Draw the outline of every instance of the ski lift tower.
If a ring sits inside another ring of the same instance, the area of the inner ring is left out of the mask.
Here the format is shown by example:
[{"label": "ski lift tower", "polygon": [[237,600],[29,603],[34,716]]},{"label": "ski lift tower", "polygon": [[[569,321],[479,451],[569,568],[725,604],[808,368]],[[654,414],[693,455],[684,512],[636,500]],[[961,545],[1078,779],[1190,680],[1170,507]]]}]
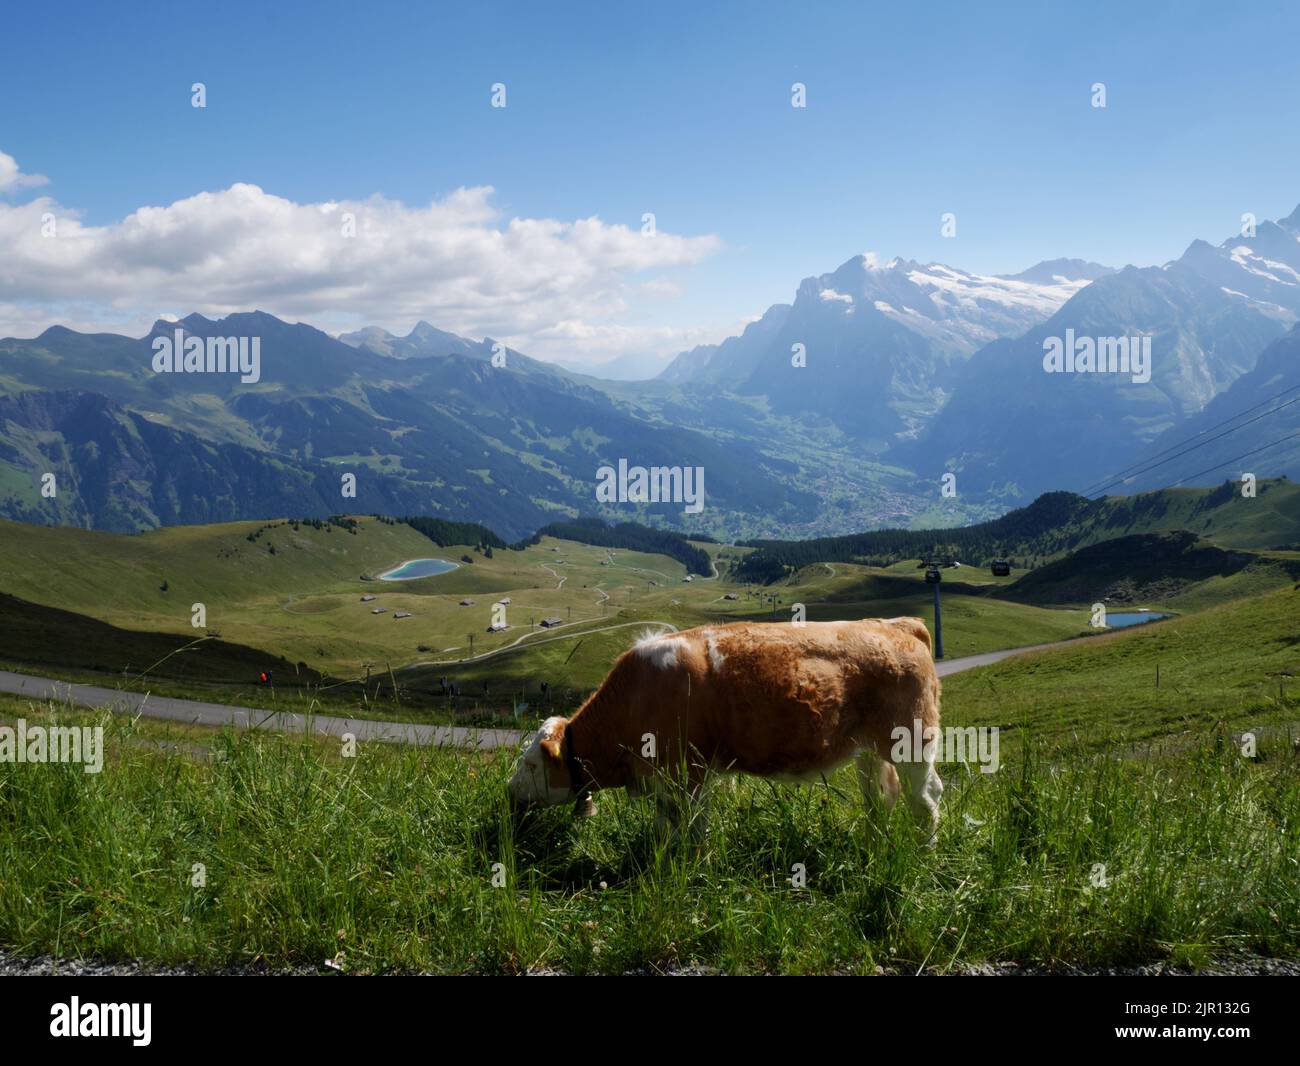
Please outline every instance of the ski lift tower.
[{"label": "ski lift tower", "polygon": [[961,565],[953,560],[941,560],[926,558],[919,563],[918,569],[925,569],[925,582],[933,586],[934,596],[934,660],[941,660],[944,656],[942,633],[940,589],[943,568],[951,568]]}]

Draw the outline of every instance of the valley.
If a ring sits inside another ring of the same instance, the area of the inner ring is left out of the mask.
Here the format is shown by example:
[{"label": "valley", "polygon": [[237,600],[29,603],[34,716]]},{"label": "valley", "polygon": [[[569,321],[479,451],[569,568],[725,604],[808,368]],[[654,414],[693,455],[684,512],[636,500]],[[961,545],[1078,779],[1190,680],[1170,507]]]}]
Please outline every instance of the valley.
[{"label": "valley", "polygon": [[[708,562],[693,573],[671,556],[544,535],[511,548],[485,530],[471,543],[440,543],[405,522],[365,515],[172,527],[128,535],[0,522],[0,582],[9,593],[0,612],[14,633],[2,662],[9,669],[89,681],[107,676],[132,689],[281,708],[287,700],[333,712],[434,721],[532,721],[542,709],[571,709],[602,680],[612,661],[644,633],[744,620],[788,621],[799,604],[809,621],[918,615],[932,621],[932,594],[915,562],[939,549],[967,564],[947,572],[942,589],[945,652],[952,658],[1094,634],[1093,603],[1118,611],[1137,607],[1183,614],[1282,588],[1300,579],[1300,552],[1276,541],[1300,541],[1300,491],[1287,481],[1263,482],[1254,500],[1215,490],[1183,490],[1100,502],[1043,500],[985,526],[932,532],[887,531],[832,541],[743,545],[680,541]],[[430,576],[387,581],[417,560],[440,560]],[[992,577],[987,559],[1003,554],[1014,560],[1011,577]],[[274,692],[255,682],[268,663],[275,668]]]},{"label": "valley", "polygon": [[[545,681],[552,700],[574,704],[604,676],[610,662],[642,632],[745,619],[789,619],[793,603],[805,603],[809,620],[921,612],[929,597],[919,579],[877,576],[867,567],[818,568],[772,590],[735,584],[727,576],[743,549],[704,543],[719,577],[692,577],[675,559],[548,538],[521,550],[497,549],[489,559],[472,544],[438,546],[408,526],[359,516],[353,533],[339,526],[311,527],[280,522],[168,528],[130,537],[0,523],[1,580],[19,601],[60,605],[62,610],[130,631],[199,638],[210,632],[284,662],[277,677],[289,682],[294,665],[351,684],[354,699],[363,703],[367,676],[391,706],[390,668],[420,714],[446,713],[441,679],[460,687],[459,708],[507,714],[515,702],[535,701]],[[1075,635],[1086,627],[1087,614],[990,600],[974,585],[954,590],[946,605],[946,635],[954,656]],[[374,580],[403,561],[433,555],[474,559],[438,576],[399,582]],[[48,659],[58,665],[137,675],[151,665],[145,652],[129,661],[102,663],[102,654],[74,664],[66,650]],[[184,655],[147,677],[156,684],[212,681],[209,672],[187,678]],[[227,699],[265,700],[248,673],[229,672]],[[205,606],[207,628],[195,631],[190,624],[194,603]],[[40,661],[10,654],[7,666],[39,670]],[[494,633],[487,630],[503,614],[510,628]]]}]

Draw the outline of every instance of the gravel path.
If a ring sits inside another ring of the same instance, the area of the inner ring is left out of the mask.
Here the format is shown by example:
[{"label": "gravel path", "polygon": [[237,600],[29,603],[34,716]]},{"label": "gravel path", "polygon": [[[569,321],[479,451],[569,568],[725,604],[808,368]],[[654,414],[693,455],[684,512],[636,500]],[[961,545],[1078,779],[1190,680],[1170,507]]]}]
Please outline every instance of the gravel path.
[{"label": "gravel path", "polygon": [[[1131,966],[1083,966],[1004,963],[967,965],[948,970],[950,975],[961,976],[1300,976],[1300,961],[1245,957],[1237,959],[1222,959],[1196,971],[1159,963]],[[111,962],[100,960],[55,960],[49,955],[30,958],[17,957],[0,950],[0,976],[240,976],[332,975],[336,972],[323,965],[316,967],[306,966],[277,970],[262,966],[230,966],[208,971],[185,965],[159,965],[139,961]],[[687,965],[664,971],[666,976],[715,976],[717,971],[709,967]],[[877,967],[877,974],[888,976],[911,976],[916,970]],[[541,969],[528,972],[532,976],[567,976],[563,971]],[[628,975],[643,976],[658,971],[634,970]],[[927,970],[926,975],[938,975],[936,970]]]}]

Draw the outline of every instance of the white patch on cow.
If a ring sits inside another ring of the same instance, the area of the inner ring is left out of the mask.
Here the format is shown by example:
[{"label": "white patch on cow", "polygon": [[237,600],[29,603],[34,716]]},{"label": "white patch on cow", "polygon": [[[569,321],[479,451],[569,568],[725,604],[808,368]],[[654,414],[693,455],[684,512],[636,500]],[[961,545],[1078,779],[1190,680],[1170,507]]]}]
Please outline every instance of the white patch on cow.
[{"label": "white patch on cow", "polygon": [[663,670],[677,666],[677,655],[679,650],[684,650],[687,642],[678,636],[666,636],[662,634],[646,634],[636,641],[634,648],[636,653],[647,659],[657,668]]},{"label": "white patch on cow", "polygon": [[561,730],[563,719],[557,716],[549,718],[543,722],[535,734],[530,737],[508,786],[511,797],[518,803],[555,805],[569,801],[573,797],[570,788],[551,780],[549,769],[551,762],[541,750],[541,740],[551,737]]},{"label": "white patch on cow", "polygon": [[717,636],[712,630],[706,630],[703,635],[705,635],[708,654],[711,666],[714,671],[720,671],[727,658],[720,651],[718,647]]}]

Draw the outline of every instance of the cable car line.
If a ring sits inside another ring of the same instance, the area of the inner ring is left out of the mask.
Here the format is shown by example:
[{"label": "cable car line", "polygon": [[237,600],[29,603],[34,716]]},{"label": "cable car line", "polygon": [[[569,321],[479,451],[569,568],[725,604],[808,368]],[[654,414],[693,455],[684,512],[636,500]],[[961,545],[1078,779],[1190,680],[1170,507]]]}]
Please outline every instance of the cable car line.
[{"label": "cable car line", "polygon": [[1234,458],[1186,477],[1175,484],[1180,486],[1183,482],[1191,479],[1232,464],[1242,459],[1266,450],[1284,442],[1300,437],[1300,431],[1281,438],[1268,444],[1252,450]]},{"label": "cable car line", "polygon": [[[1131,480],[1141,474],[1147,473],[1177,459],[1214,441],[1226,436],[1290,406],[1300,402],[1300,397],[1296,397],[1278,406],[1234,427],[1182,450],[1168,457],[1157,462],[1153,462],[1149,465],[1140,467],[1130,473],[1125,473],[1116,475],[1102,483],[1102,487],[1083,494],[1098,498],[1106,493],[1105,492],[1119,484]],[[1196,436],[1188,439],[1195,440]]]},{"label": "cable car line", "polygon": [[[1296,385],[1282,391],[1212,426],[1185,440],[1172,445],[1158,453],[1128,467],[1109,477],[1105,478],[1080,492],[1081,495],[1089,495],[1096,491],[1098,486],[1108,485],[1112,481],[1127,477],[1136,468],[1149,461],[1157,459],[1175,449],[1242,417],[1285,396],[1290,393],[1300,389],[1300,385]],[[1296,401],[1292,400],[1259,417],[1264,417]],[[1251,423],[1247,422],[1235,428],[1241,428]]]}]

